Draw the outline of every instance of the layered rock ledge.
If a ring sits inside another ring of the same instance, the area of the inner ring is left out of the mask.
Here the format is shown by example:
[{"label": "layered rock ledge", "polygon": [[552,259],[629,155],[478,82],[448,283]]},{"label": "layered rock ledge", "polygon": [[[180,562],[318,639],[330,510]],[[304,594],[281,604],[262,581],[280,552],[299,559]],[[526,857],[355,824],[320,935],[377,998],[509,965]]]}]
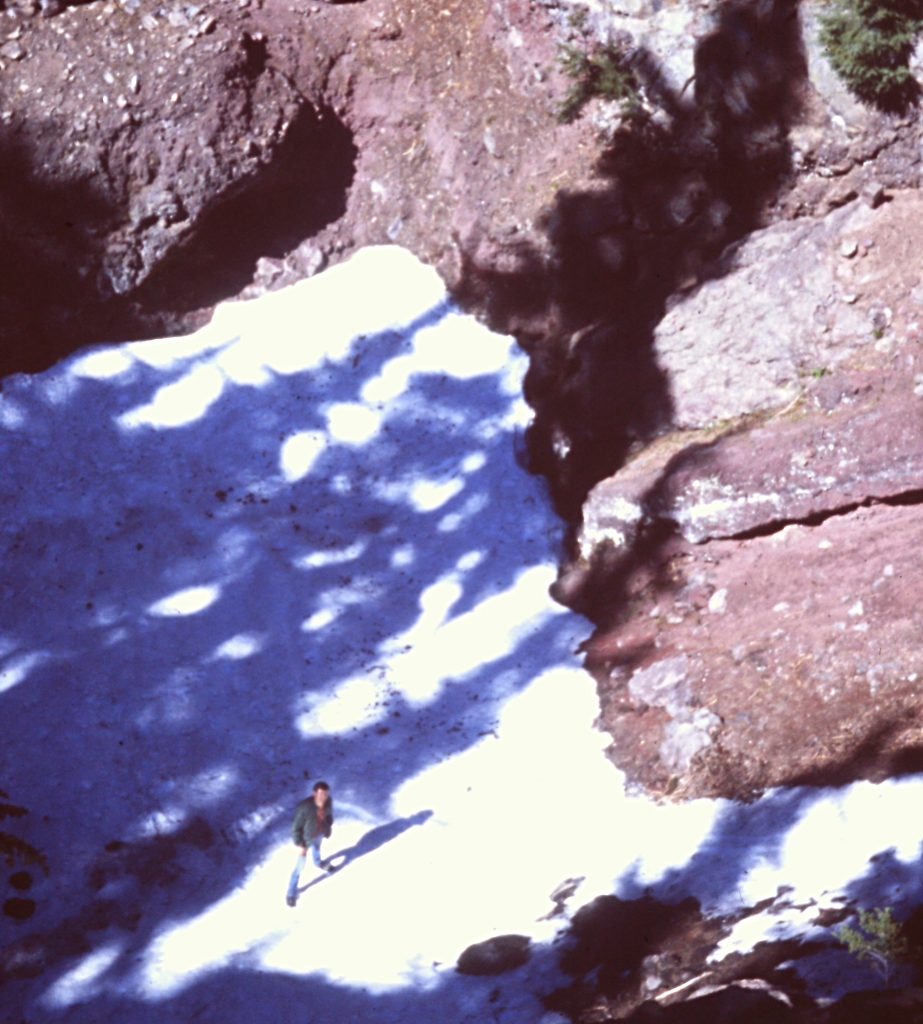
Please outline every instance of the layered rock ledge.
[{"label": "layered rock ledge", "polygon": [[708,283],[676,307],[660,327],[658,356],[671,382],[677,426],[592,490],[584,509],[580,560],[561,585],[595,579],[595,614],[602,624],[587,648],[602,702],[601,725],[613,735],[612,758],[639,784],[665,793],[743,795],[784,783],[833,782],[918,770],[923,762],[923,718],[919,698],[923,664],[918,641],[923,621],[917,568],[923,533],[923,402],[920,373],[923,295],[916,251],[923,203],[909,191],[873,211],[857,205],[818,220],[769,229],[744,244],[725,277]]}]

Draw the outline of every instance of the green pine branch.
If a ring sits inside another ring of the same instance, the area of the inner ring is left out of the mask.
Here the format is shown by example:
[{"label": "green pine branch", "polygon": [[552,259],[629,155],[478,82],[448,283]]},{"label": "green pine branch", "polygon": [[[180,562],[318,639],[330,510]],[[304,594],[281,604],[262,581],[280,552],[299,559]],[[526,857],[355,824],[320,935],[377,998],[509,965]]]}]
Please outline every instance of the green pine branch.
[{"label": "green pine branch", "polygon": [[916,98],[919,87],[910,68],[910,61],[918,36],[923,28],[923,0],[834,0],[831,11],[820,19],[820,40],[833,69],[853,93],[862,101],[885,108],[906,106]]},{"label": "green pine branch", "polygon": [[859,929],[846,925],[839,929],[836,936],[859,961],[869,961],[882,978],[886,986],[890,983],[892,973],[895,966],[907,959],[910,953],[910,945],[905,935],[903,925],[893,919],[892,909],[888,907],[859,910]]},{"label": "green pine branch", "polygon": [[567,124],[575,120],[589,101],[595,97],[621,102],[628,113],[635,111],[640,105],[639,85],[636,76],[629,66],[624,50],[610,44],[591,52],[587,52],[574,45],[561,46],[558,64],[572,82],[558,109],[558,119]]}]

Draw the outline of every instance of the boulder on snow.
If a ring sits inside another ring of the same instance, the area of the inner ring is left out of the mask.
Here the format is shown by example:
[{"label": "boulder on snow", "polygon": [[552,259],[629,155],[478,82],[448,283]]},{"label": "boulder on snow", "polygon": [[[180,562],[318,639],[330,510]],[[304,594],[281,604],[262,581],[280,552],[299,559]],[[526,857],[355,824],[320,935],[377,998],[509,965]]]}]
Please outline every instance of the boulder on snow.
[{"label": "boulder on snow", "polygon": [[530,956],[531,940],[526,936],[510,934],[495,937],[472,945],[463,951],[457,962],[456,968],[459,973],[478,976],[487,975],[497,975],[514,969],[526,963]]}]

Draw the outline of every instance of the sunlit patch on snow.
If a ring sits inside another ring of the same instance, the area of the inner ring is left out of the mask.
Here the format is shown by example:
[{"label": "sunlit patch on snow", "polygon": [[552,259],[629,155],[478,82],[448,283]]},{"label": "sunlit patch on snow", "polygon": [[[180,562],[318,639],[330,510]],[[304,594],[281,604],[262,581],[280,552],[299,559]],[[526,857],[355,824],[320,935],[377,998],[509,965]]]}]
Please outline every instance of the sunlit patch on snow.
[{"label": "sunlit patch on snow", "polygon": [[410,567],[415,562],[415,551],[412,545],[404,545],[393,550],[390,556],[389,563],[393,569],[401,569]]},{"label": "sunlit patch on snow", "polygon": [[484,468],[487,462],[487,455],[482,451],[475,451],[466,456],[461,463],[461,472],[468,474],[472,474]]},{"label": "sunlit patch on snow", "polygon": [[462,380],[501,373],[506,370],[509,364],[519,362],[516,372],[517,392],[520,386],[523,357],[517,358],[511,347],[509,337],[494,333],[474,318],[454,311],[446,317],[444,324],[422,329],[414,337],[414,372],[418,374],[443,374]]},{"label": "sunlit patch on snow", "polygon": [[105,634],[103,641],[106,647],[110,647],[125,641],[130,635],[128,630],[124,627],[117,627],[110,630]]},{"label": "sunlit patch on snow", "polygon": [[464,482],[456,479],[447,481],[431,480],[417,480],[411,485],[408,495],[411,506],[415,511],[422,513],[429,513],[440,508],[464,489]]},{"label": "sunlit patch on snow", "polygon": [[44,652],[33,651],[19,654],[9,659],[0,669],[0,694],[8,690],[24,681],[34,669],[49,659],[50,655]]},{"label": "sunlit patch on snow", "polygon": [[166,836],[177,832],[187,820],[187,810],[177,805],[168,805],[145,816],[139,823],[136,829],[130,830],[129,834],[132,839],[149,839],[160,836]]},{"label": "sunlit patch on snow", "polygon": [[330,437],[339,443],[357,446],[367,444],[378,432],[381,426],[382,414],[358,403],[335,403],[326,408],[327,427]]},{"label": "sunlit patch on snow", "polygon": [[212,659],[235,661],[251,657],[258,653],[263,648],[264,642],[262,637],[254,633],[240,633],[219,644],[213,653]]},{"label": "sunlit patch on snow", "polygon": [[438,521],[437,528],[440,532],[448,533],[457,531],[471,519],[477,516],[487,508],[489,502],[486,494],[478,493],[472,495],[465,500],[461,508],[446,514]]},{"label": "sunlit patch on snow", "polygon": [[471,441],[475,444],[485,445],[494,442],[500,436],[508,436],[517,431],[523,431],[529,426],[533,418],[533,411],[525,400],[520,395],[517,399],[511,396],[510,403],[504,415],[498,419],[486,420],[470,428]]},{"label": "sunlit patch on snow", "polygon": [[233,343],[220,350],[216,357],[216,363],[226,377],[235,384],[259,387],[268,384],[272,379],[272,375],[257,357],[251,345],[236,339]]},{"label": "sunlit patch on snow", "polygon": [[19,405],[8,398],[0,397],[0,426],[7,429],[13,430],[18,429],[25,425],[27,421],[26,415]]},{"label": "sunlit patch on snow", "polygon": [[326,607],[320,609],[305,620],[303,622],[301,627],[304,632],[315,632],[323,629],[335,621],[339,616],[339,610],[332,608]]},{"label": "sunlit patch on snow", "polygon": [[56,367],[38,379],[36,383],[36,388],[50,405],[57,406],[62,405],[71,399],[79,386],[79,382],[72,377]]},{"label": "sunlit patch on snow", "polygon": [[283,442],[280,452],[280,469],[285,480],[291,483],[301,480],[310,473],[320,455],[325,451],[329,443],[326,435],[318,431],[304,431],[292,435]]},{"label": "sunlit patch on snow", "polygon": [[222,830],[225,837],[229,843],[237,843],[246,842],[265,832],[268,828],[279,821],[283,816],[287,817],[290,812],[289,808],[283,808],[274,804],[264,804],[247,813]]},{"label": "sunlit patch on snow", "polygon": [[[445,303],[444,287],[436,271],[419,263],[409,254],[390,247],[369,247],[319,275],[255,301],[219,306],[211,324],[200,333],[210,339],[235,333],[238,351],[221,353],[216,361],[227,368],[230,379],[256,383],[262,369],[284,376],[318,369],[325,364],[346,360],[364,337],[388,329],[400,329]],[[355,285],[357,275],[364,278],[362,301],[356,301]],[[246,362],[258,352],[259,364]]]},{"label": "sunlit patch on snow", "polygon": [[357,540],[356,542],[344,548],[332,550],[322,549],[313,552],[296,560],[295,564],[303,568],[311,569],[343,564],[351,562],[360,558],[368,547],[368,540]]},{"label": "sunlit patch on snow", "polygon": [[204,585],[187,588],[179,591],[152,604],[147,610],[149,614],[160,617],[175,617],[195,615],[209,608],[220,597],[221,589],[218,585]]},{"label": "sunlit patch on snow", "polygon": [[466,553],[459,558],[456,564],[457,569],[463,572],[471,570],[482,564],[485,558],[485,552],[478,550],[473,550]]},{"label": "sunlit patch on snow", "polygon": [[225,385],[225,377],[213,364],[203,363],[196,366],[180,379],[159,388],[150,402],[122,414],[117,421],[122,428],[128,430],[146,426],[160,428],[174,428],[189,424],[201,418],[221,395]]},{"label": "sunlit patch on snow", "polygon": [[250,554],[255,543],[254,537],[250,530],[242,527],[232,527],[223,531],[215,544],[215,552],[219,556],[223,569],[238,568]]},{"label": "sunlit patch on snow", "polygon": [[403,355],[394,358],[385,363],[377,376],[370,379],[363,385],[360,395],[363,401],[373,404],[386,404],[394,401],[407,390],[409,381],[414,367],[414,361],[411,355]]},{"label": "sunlit patch on snow", "polygon": [[110,380],[120,376],[129,370],[135,365],[135,361],[124,348],[110,348],[89,353],[76,359],[69,364],[69,371],[79,377],[101,380]]},{"label": "sunlit patch on snow", "polygon": [[355,576],[350,582],[342,586],[332,588],[323,593],[319,601],[320,606],[302,622],[301,629],[306,632],[314,632],[322,629],[333,622],[352,607],[368,603],[382,597],[385,593],[384,584],[373,577]]},{"label": "sunlit patch on snow", "polygon": [[[469,877],[477,879],[478,901],[488,911],[479,936],[474,935],[477,925],[464,889],[439,895],[441,910],[455,921],[459,943],[467,933],[481,939],[493,930],[525,931],[537,939],[550,937],[539,919],[551,909],[550,893],[565,877],[592,872],[594,885],[610,892],[614,875],[638,854],[630,804],[613,781],[614,771],[601,754],[606,739],[588,728],[599,711],[591,681],[575,667],[561,667],[541,674],[504,705],[493,733],[455,757],[447,759],[406,781],[394,795],[393,806],[398,814],[409,813],[413,807],[432,806],[443,829],[430,834],[435,862],[442,857],[459,858]],[[535,822],[552,819],[557,807],[565,815],[560,827],[535,829]],[[484,841],[484,831],[492,832],[502,822],[505,842]]]},{"label": "sunlit patch on snow", "polygon": [[[740,898],[751,905],[775,893],[781,884],[794,884],[792,899],[844,887],[852,880],[865,874],[871,857],[882,850],[882,838],[886,833],[893,860],[914,864],[920,856],[923,828],[915,821],[903,822],[900,808],[912,800],[923,799],[923,779],[910,777],[878,785],[866,782],[855,783],[845,790],[816,791],[827,798],[808,801],[770,850],[764,853],[761,844],[755,843],[745,882],[740,887]],[[770,808],[783,791],[773,791],[762,798],[761,804]],[[826,850],[824,858],[816,856],[818,848]],[[856,827],[861,822],[861,835]]]},{"label": "sunlit patch on snow", "polygon": [[239,771],[233,764],[213,765],[185,781],[174,780],[175,787],[180,791],[185,802],[196,807],[206,806],[226,796],[232,791],[239,781]]},{"label": "sunlit patch on snow", "polygon": [[454,605],[463,593],[462,584],[454,573],[432,584],[423,591],[419,598],[420,616],[410,631],[394,641],[400,646],[412,646],[416,640],[442,625]]},{"label": "sunlit patch on snow", "polygon": [[94,611],[93,620],[96,625],[103,628],[112,626],[122,618],[123,612],[116,605],[105,603],[97,606]]},{"label": "sunlit patch on snow", "polygon": [[388,694],[386,686],[378,679],[364,675],[348,679],[336,685],[332,692],[320,695],[310,694],[303,699],[304,710],[297,715],[295,725],[303,737],[341,734],[355,729],[364,728],[381,720],[388,713],[386,705]]},{"label": "sunlit patch on snow", "polygon": [[[336,266],[313,280],[330,292],[335,316],[330,320],[342,324],[353,338],[372,334],[388,328],[401,328],[411,323],[427,311],[436,309],[445,303],[445,288],[438,274],[433,268],[421,263],[407,251],[387,246],[373,246],[361,250],[344,263]],[[363,279],[362,299],[357,303],[355,289],[357,274]]]},{"label": "sunlit patch on snow", "polygon": [[111,942],[89,954],[76,966],[59,978],[44,994],[40,1000],[43,1005],[56,1008],[63,1008],[92,998],[102,991],[103,976],[121,955],[123,944],[119,942]]},{"label": "sunlit patch on snow", "polygon": [[[430,823],[411,828],[348,867],[348,897],[337,875],[313,886],[293,911],[283,905],[284,886],[294,862],[294,849],[289,843],[275,848],[246,876],[238,890],[192,919],[163,929],[144,953],[137,982],[146,1000],[165,1000],[209,973],[231,965],[298,976],[312,975],[344,987],[360,986],[371,994],[409,988],[419,991],[438,986],[441,977],[433,962],[452,963],[465,944],[483,936],[485,905],[471,898],[469,886],[446,886],[441,872],[417,872],[411,887],[406,872],[407,863],[444,863],[451,838]],[[329,847],[331,855],[356,845],[371,828],[367,820],[338,819],[337,838]],[[304,886],[318,877],[309,867],[301,877]]]},{"label": "sunlit patch on snow", "polygon": [[[525,635],[539,628],[543,621],[554,614],[548,596],[548,588],[556,576],[551,566],[537,566],[523,571],[506,591],[484,599],[464,614],[450,618],[449,612],[462,593],[461,583],[453,574],[428,587],[420,598],[421,613],[415,624],[407,631],[394,637],[388,646],[397,652],[387,660],[389,676],[394,685],[411,705],[432,701],[441,690],[447,678],[459,679],[511,652]],[[444,666],[442,675],[434,666]]]},{"label": "sunlit patch on snow", "polygon": [[[138,362],[159,370],[165,370],[184,365],[197,358],[203,357],[232,343],[236,340],[233,330],[216,330],[214,321],[201,329],[189,335],[152,339],[128,343],[121,347],[124,351]],[[219,310],[232,310],[239,308],[232,304],[226,307],[219,307]]]},{"label": "sunlit patch on snow", "polygon": [[773,907],[761,913],[749,915],[734,925],[730,933],[722,939],[709,956],[709,962],[716,963],[735,953],[744,953],[754,949],[761,942],[779,942],[792,939],[802,942],[809,942],[815,939],[823,940],[826,936],[826,929],[816,925],[820,909],[813,901],[807,906]]},{"label": "sunlit patch on snow", "polygon": [[413,339],[411,353],[394,357],[383,365],[378,375],[365,383],[361,393],[363,400],[374,403],[392,402],[410,389],[414,376],[435,375],[465,380],[502,372],[501,388],[510,394],[518,394],[524,357],[511,354],[509,339],[493,333],[473,318],[459,313],[448,313],[438,324],[418,330]]}]

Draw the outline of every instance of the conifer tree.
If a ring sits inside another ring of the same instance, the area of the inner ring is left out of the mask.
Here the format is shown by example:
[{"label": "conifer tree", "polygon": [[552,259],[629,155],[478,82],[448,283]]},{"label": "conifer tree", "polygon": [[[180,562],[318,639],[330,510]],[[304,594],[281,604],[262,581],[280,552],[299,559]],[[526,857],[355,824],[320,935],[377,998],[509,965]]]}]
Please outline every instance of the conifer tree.
[{"label": "conifer tree", "polygon": [[834,0],[831,11],[821,18],[821,42],[833,68],[857,97],[865,102],[885,108],[904,108],[916,99],[919,89],[909,65],[918,35],[923,27],[923,0]]}]

